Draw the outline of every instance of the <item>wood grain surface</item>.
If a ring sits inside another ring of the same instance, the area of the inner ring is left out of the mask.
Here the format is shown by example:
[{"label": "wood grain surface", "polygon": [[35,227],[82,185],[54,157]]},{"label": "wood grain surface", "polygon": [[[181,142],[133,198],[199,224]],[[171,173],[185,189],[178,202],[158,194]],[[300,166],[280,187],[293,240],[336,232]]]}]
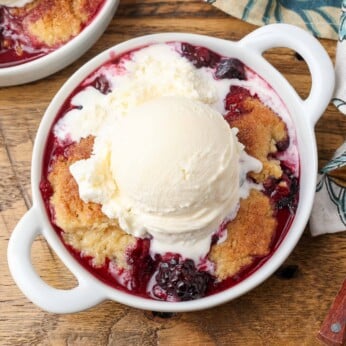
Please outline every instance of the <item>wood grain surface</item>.
[{"label": "wood grain surface", "polygon": [[[231,302],[205,311],[189,313],[165,314],[137,310],[111,301],[107,301],[85,312],[66,315],[49,314],[41,310],[26,299],[14,283],[8,271],[6,256],[8,240],[15,225],[32,204],[30,182],[30,164],[34,139],[41,118],[49,102],[67,78],[89,59],[110,46],[131,38],[145,34],[176,31],[205,34],[237,41],[256,27],[233,18],[201,1],[145,0],[147,1],[123,0],[112,22],[102,37],[83,57],[67,68],[43,80],[26,85],[0,89],[0,299],[0,345],[242,345],[319,345],[316,335],[346,275],[346,232],[312,238],[307,229],[293,252],[277,273],[251,292]],[[346,118],[330,105],[316,126],[320,166],[328,161],[337,147],[345,140]],[[74,286],[75,280],[50,249],[45,240],[40,237],[33,244],[32,258],[38,272],[48,283],[58,288],[69,288]],[[310,77],[306,65],[294,52],[287,49],[276,49],[265,53],[266,58],[278,68],[294,86],[302,97],[307,97],[310,86]],[[330,55],[334,60],[336,42],[321,40]]]}]

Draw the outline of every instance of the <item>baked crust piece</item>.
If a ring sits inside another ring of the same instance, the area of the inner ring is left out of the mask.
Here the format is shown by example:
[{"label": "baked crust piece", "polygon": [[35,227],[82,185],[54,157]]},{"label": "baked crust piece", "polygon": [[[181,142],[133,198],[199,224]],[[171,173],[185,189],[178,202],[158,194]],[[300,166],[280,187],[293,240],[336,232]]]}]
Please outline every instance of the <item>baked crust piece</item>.
[{"label": "baked crust piece", "polygon": [[69,166],[76,161],[90,157],[93,145],[93,137],[89,137],[81,140],[79,144],[73,144],[65,151],[65,155],[60,155],[56,160],[48,177],[48,179],[53,189],[53,194],[50,201],[54,209],[55,224],[63,230],[63,236],[65,241],[70,245],[84,254],[90,256],[94,257],[94,264],[99,265],[103,264],[107,256],[110,259],[116,259],[118,265],[122,267],[127,267],[126,251],[131,246],[135,246],[135,238],[127,234],[119,228],[116,220],[110,219],[102,213],[100,204],[90,202],[86,203],[81,200],[79,196],[78,186],[69,170]]},{"label": "baked crust piece", "polygon": [[259,173],[250,173],[250,176],[258,182],[264,182],[268,177],[280,178],[282,174],[279,160],[270,157],[270,154],[273,154],[277,152],[276,142],[286,141],[288,137],[285,123],[269,108],[262,104],[257,98],[248,97],[243,101],[244,105],[243,105],[247,112],[237,117],[232,118],[229,120],[230,126],[239,128],[238,138],[241,143],[244,144],[246,152],[250,155],[255,157],[261,161],[263,165],[263,170]]},{"label": "baked crust piece", "polygon": [[12,16],[21,20],[25,34],[30,37],[34,46],[45,46],[54,48],[66,42],[80,33],[83,28],[93,17],[104,0],[36,0],[21,8],[14,8],[10,10]]},{"label": "baked crust piece", "polygon": [[241,200],[239,210],[235,219],[230,222],[227,226],[228,233],[227,238],[224,242],[213,246],[209,254],[209,259],[215,263],[216,275],[220,281],[234,275],[245,266],[251,264],[254,256],[264,256],[268,254],[270,250],[270,246],[277,224],[269,198],[259,191],[253,189],[247,199]]},{"label": "baked crust piece", "polygon": [[[220,281],[234,275],[246,266],[251,264],[254,257],[262,257],[269,253],[271,243],[275,233],[277,225],[274,208],[270,201],[270,198],[259,191],[252,189],[249,197],[240,201],[240,207],[235,219],[230,222],[227,227],[228,231],[227,239],[222,243],[214,245],[209,254],[209,259],[215,263],[216,276]],[[239,141],[244,145],[247,153],[259,159],[263,165],[262,171],[258,173],[248,173],[256,182],[263,183],[270,177],[279,178],[283,175],[279,161],[269,156],[277,152],[276,142],[288,140],[286,125],[272,110],[264,105],[256,98],[249,97],[244,99],[242,106],[245,112],[239,116],[229,119],[230,126],[239,128],[238,137]]]}]

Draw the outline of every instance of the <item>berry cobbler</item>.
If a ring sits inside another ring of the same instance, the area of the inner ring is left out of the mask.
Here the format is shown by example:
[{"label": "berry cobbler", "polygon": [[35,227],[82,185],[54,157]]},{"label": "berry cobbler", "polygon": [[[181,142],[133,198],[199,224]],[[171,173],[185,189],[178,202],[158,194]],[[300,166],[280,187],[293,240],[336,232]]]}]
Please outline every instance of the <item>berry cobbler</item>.
[{"label": "berry cobbler", "polygon": [[52,127],[47,141],[40,188],[52,225],[72,255],[89,271],[101,281],[115,288],[146,298],[167,301],[187,301],[211,295],[235,285],[252,273],[265,263],[282,241],[295,216],[299,195],[299,160],[295,133],[289,113],[279,96],[262,78],[237,58],[222,55],[203,47],[184,42],[169,42],[142,47],[112,58],[87,77],[74,91],[64,103]]},{"label": "berry cobbler", "polygon": [[106,0],[22,0],[24,1],[16,0],[10,1],[2,0],[0,3],[0,68],[21,64],[36,59],[53,51],[60,47],[79,34],[94,18]]}]

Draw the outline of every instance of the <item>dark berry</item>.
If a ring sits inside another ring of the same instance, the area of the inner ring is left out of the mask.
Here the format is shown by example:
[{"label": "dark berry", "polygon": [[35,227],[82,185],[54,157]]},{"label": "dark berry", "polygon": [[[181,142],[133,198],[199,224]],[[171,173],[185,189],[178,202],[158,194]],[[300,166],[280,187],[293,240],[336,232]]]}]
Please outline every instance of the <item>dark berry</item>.
[{"label": "dark berry", "polygon": [[[2,47],[4,46],[4,37],[3,33],[4,29],[0,27],[0,51],[6,47]],[[0,25],[1,23],[1,12],[0,14]]]},{"label": "dark berry", "polygon": [[241,80],[246,80],[246,77],[244,65],[240,60],[233,58],[228,58],[230,59],[225,59],[221,60],[216,69],[215,76],[218,79],[233,78]]},{"label": "dark berry", "polygon": [[204,47],[193,46],[193,45],[186,43],[182,43],[182,56],[186,58],[193,63],[196,68],[206,67],[210,67],[212,68],[216,66],[220,59],[220,56],[217,54]]},{"label": "dark berry", "polygon": [[110,84],[106,77],[103,75],[99,75],[90,85],[92,86],[101,92],[101,93],[106,95],[112,91]]},{"label": "dark berry", "polygon": [[166,262],[161,262],[158,268],[158,272],[155,278],[157,283],[154,287],[153,292],[159,299],[169,299],[185,301],[201,298],[206,295],[209,286],[213,280],[212,276],[206,272],[198,271],[194,263],[191,259],[182,260],[178,255],[176,255]]},{"label": "dark berry", "polygon": [[212,245],[214,245],[218,243],[219,239],[219,235],[216,233],[215,232],[212,236],[211,246]]},{"label": "dark berry", "polygon": [[286,208],[291,212],[295,211],[297,206],[298,200],[299,183],[297,178],[289,168],[283,166],[283,173],[280,179],[269,178],[263,185],[265,189],[265,193],[269,196],[274,203],[277,209],[280,210]]},{"label": "dark berry", "polygon": [[277,149],[280,153],[281,152],[285,151],[288,147],[290,143],[289,141],[289,137],[287,137],[287,138],[281,141],[278,141],[276,144]]},{"label": "dark berry", "polygon": [[270,177],[263,183],[264,190],[266,191],[266,194],[270,195],[274,190],[276,186],[277,182],[276,178]]},{"label": "dark berry", "polygon": [[227,95],[225,99],[225,109],[229,111],[227,115],[226,116],[226,120],[230,120],[234,117],[248,112],[250,110],[244,106],[244,102],[247,98],[251,96],[249,90],[239,86],[234,86],[234,85],[230,87],[230,91]]},{"label": "dark berry", "polygon": [[1,9],[0,7],[0,26],[1,24],[0,29],[0,47],[1,49],[3,38],[4,40],[4,36],[3,32],[5,31],[4,24],[4,10],[3,8]]},{"label": "dark berry", "polygon": [[298,179],[295,177],[291,177],[288,186],[289,193],[287,195],[283,196],[279,199],[277,203],[277,207],[278,209],[282,209],[286,207],[288,207],[291,212],[295,211],[297,206],[297,195],[299,186],[298,185]]}]

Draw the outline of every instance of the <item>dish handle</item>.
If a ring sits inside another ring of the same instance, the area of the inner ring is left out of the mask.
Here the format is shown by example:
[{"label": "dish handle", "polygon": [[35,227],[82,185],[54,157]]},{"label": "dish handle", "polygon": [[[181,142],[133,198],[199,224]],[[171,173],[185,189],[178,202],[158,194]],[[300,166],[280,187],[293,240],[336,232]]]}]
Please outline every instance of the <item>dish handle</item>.
[{"label": "dish handle", "polygon": [[307,63],[312,79],[310,94],[305,100],[301,100],[308,116],[312,126],[314,126],[330,102],[334,90],[335,80],[335,72],[331,61],[327,53],[319,41],[310,34],[302,29],[293,25],[285,24],[272,24],[262,27],[245,36],[239,43],[249,47],[261,54],[270,48],[285,47],[292,49],[301,55]]},{"label": "dish handle", "polygon": [[78,282],[78,286],[69,290],[57,289],[50,286],[38,275],[33,266],[31,259],[31,250],[34,239],[41,233],[40,217],[39,214],[34,207],[26,213],[17,225],[10,238],[8,246],[8,262],[10,271],[16,283],[28,299],[41,308],[49,312],[58,313],[69,313],[81,311],[91,307],[99,303],[105,299],[98,291],[91,282],[77,276]]}]

